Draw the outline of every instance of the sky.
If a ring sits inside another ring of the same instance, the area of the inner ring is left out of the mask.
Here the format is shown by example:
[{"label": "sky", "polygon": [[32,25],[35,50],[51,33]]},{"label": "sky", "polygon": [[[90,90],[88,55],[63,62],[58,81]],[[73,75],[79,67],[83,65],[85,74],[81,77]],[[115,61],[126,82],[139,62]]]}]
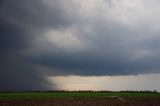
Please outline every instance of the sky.
[{"label": "sky", "polygon": [[[160,76],[160,28],[160,0],[68,0],[70,1],[62,0],[1,0],[0,3],[0,77],[0,91],[9,90],[79,90],[89,90],[96,87],[92,90],[160,90],[160,85],[156,85],[160,79],[156,76]],[[120,84],[116,83],[120,81]]]}]

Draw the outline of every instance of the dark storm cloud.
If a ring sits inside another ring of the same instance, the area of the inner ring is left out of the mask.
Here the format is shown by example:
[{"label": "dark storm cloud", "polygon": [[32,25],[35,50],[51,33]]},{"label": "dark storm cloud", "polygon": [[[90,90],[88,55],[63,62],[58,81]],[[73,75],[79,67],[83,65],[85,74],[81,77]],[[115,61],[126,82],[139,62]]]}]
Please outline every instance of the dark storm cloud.
[{"label": "dark storm cloud", "polygon": [[[44,2],[38,1],[30,1],[32,0],[25,1],[17,0],[13,1],[6,0],[2,1],[1,0],[0,13],[0,46],[1,50],[0,57],[1,57],[0,66],[1,73],[0,82],[1,85],[0,90],[33,90],[50,89],[49,84],[46,80],[44,76],[39,72],[37,70],[36,64],[33,64],[25,59],[25,57],[18,53],[22,50],[24,49],[29,45],[29,41],[34,38],[34,35],[29,34],[35,30],[42,28],[40,27],[51,26],[53,27],[59,25],[65,22],[60,18],[64,16],[59,16],[60,10],[55,9],[51,10],[46,10],[49,8],[42,3]],[[53,12],[56,11],[54,15],[47,12]],[[51,20],[49,15],[53,15]],[[50,24],[52,19],[54,23]],[[55,8],[57,8],[56,4],[55,3]],[[48,20],[49,17],[50,20]]]},{"label": "dark storm cloud", "polygon": [[[13,1],[5,0],[0,2],[0,32],[1,62],[0,69],[2,74],[0,76],[0,83],[5,86],[0,87],[1,90],[9,88],[18,89],[37,89],[41,88],[48,89],[49,83],[47,84],[46,76],[59,75],[124,75],[159,72],[160,67],[159,46],[160,45],[159,40],[160,27],[158,23],[160,16],[156,13],[159,13],[159,4],[158,0],[149,1],[137,0],[134,1],[130,0],[95,0],[91,1],[83,0],[82,1],[74,0],[67,1],[63,0],[26,0],[28,1],[16,0]],[[37,66],[43,67],[40,70]]]},{"label": "dark storm cloud", "polygon": [[30,63],[26,61],[25,60],[25,59],[16,53],[12,51],[4,51],[6,52],[1,52],[1,58],[0,62],[1,66],[1,76],[0,85],[1,83],[0,90],[3,91],[11,91],[16,90],[14,91],[23,90],[46,90],[50,89],[50,85],[49,82],[46,81],[45,77],[41,77],[43,76],[38,72],[36,70],[38,69],[34,66],[35,65]]}]

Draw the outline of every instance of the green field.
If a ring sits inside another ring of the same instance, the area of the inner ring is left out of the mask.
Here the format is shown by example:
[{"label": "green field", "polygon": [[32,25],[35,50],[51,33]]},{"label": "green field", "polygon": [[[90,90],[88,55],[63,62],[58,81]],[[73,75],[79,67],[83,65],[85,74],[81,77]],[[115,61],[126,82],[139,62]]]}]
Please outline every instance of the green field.
[{"label": "green field", "polygon": [[1,101],[3,99],[24,99],[39,98],[52,98],[59,97],[57,98],[61,97],[59,98],[74,97],[105,97],[112,96],[127,97],[155,97],[159,96],[160,98],[160,93],[141,93],[137,92],[139,93],[131,92],[133,93],[125,92],[53,92],[47,93],[49,92],[44,92],[40,93],[42,92],[35,93],[35,92],[24,93],[20,92],[22,93],[0,93],[0,97]]}]

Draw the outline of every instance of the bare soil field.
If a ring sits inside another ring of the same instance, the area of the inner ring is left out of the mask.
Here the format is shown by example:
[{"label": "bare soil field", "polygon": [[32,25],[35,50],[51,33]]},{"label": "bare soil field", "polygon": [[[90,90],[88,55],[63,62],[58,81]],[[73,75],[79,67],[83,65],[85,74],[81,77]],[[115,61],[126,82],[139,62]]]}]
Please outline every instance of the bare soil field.
[{"label": "bare soil field", "polygon": [[26,99],[16,99],[18,100],[10,99],[0,100],[0,106],[160,106],[160,97],[122,97],[114,96],[112,97],[76,97],[58,98],[48,98]]}]

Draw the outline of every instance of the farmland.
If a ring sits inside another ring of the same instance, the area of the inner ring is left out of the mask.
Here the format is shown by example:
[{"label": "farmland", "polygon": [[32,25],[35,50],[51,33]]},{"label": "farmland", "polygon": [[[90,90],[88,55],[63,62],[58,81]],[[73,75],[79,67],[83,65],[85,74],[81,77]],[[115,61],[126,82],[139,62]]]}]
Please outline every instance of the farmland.
[{"label": "farmland", "polygon": [[0,93],[0,106],[129,106],[160,106],[160,93],[148,92],[12,92],[10,93]]},{"label": "farmland", "polygon": [[128,97],[158,97],[156,96],[160,97],[160,93],[156,93],[142,92],[143,93],[135,92],[22,92],[16,93],[12,92],[14,93],[0,93],[0,99],[25,99],[40,98],[47,98],[62,97],[64,98],[69,97],[108,97],[113,96]]}]

